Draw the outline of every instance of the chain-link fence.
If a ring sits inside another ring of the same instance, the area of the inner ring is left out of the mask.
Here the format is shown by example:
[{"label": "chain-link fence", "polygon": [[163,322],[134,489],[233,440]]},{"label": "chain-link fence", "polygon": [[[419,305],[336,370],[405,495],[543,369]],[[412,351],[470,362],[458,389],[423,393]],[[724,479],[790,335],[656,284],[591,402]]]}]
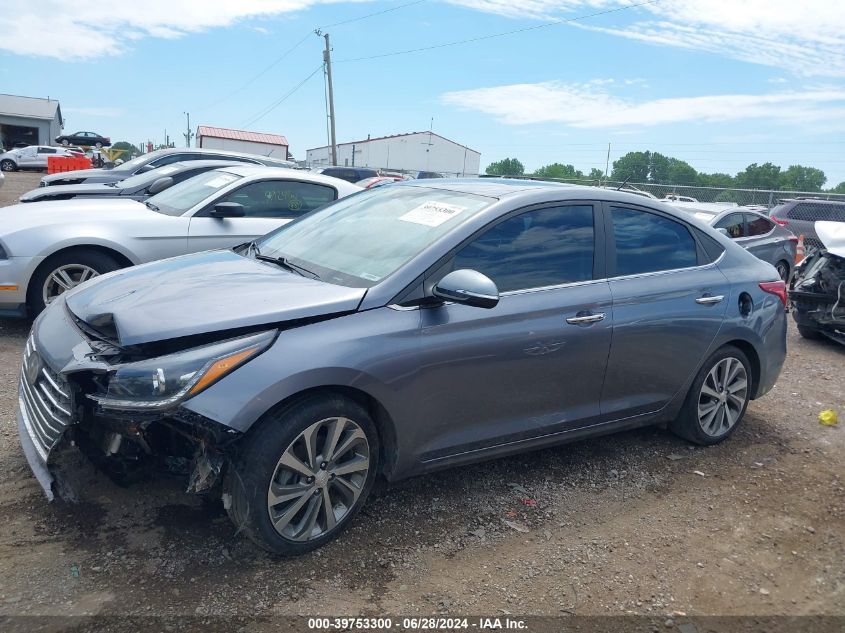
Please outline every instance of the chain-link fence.
[{"label": "chain-link fence", "polygon": [[[645,193],[650,197],[688,202],[717,203],[724,203],[725,205],[758,206],[769,209],[785,200],[805,199],[809,202],[816,200],[845,202],[845,194],[757,189],[749,189],[722,187],[709,187],[678,185],[608,181],[600,181],[579,179],[537,178],[541,180],[550,180],[565,183],[605,187],[615,189],[620,187],[624,190]],[[531,175],[522,177],[534,179]]]}]

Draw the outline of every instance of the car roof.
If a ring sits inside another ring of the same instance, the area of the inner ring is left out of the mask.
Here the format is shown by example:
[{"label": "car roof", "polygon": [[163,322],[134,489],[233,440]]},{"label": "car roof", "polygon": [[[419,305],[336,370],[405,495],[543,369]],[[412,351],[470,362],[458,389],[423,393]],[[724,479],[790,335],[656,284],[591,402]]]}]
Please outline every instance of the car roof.
[{"label": "car roof", "polygon": [[255,158],[293,165],[294,163],[281,158],[267,156],[256,154],[219,149],[207,148],[165,148],[144,154],[145,155],[156,153],[156,156],[168,155],[175,153],[206,154],[227,155],[244,157]]},{"label": "car roof", "polygon": [[345,180],[301,170],[282,167],[255,165],[239,163],[236,165],[222,167],[218,170],[236,174],[245,178],[281,178],[325,184],[338,188],[340,183],[357,190],[361,188]]}]

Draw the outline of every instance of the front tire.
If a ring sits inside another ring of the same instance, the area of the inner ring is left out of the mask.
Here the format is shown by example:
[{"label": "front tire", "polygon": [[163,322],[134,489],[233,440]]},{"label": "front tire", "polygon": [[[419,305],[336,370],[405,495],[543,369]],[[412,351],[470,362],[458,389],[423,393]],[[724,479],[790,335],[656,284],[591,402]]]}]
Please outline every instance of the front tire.
[{"label": "front tire", "polygon": [[801,337],[810,340],[819,340],[823,338],[823,335],[817,330],[813,328],[805,326],[800,325],[796,326]]},{"label": "front tire", "polygon": [[14,161],[7,159],[2,160],[4,161],[0,161],[0,170],[7,172],[13,172],[17,170],[17,166]]},{"label": "front tire", "polygon": [[226,478],[224,489],[229,501],[227,510],[235,525],[260,547],[277,554],[298,555],[315,549],[336,538],[360,510],[371,490],[379,466],[379,440],[375,425],[364,408],[352,401],[337,395],[315,395],[268,414],[243,445]]},{"label": "front tire", "polygon": [[746,355],[739,349],[733,346],[725,346],[714,353],[703,365],[692,384],[679,416],[670,424],[670,431],[696,444],[709,445],[721,442],[734,432],[744,416],[750,398],[752,385],[752,374],[751,367]]},{"label": "front tire", "polygon": [[66,147],[69,146],[69,140],[67,139],[62,139],[61,142],[62,145]]},{"label": "front tire", "polygon": [[56,254],[46,259],[37,269],[30,282],[28,290],[28,305],[34,317],[45,309],[46,305],[63,293],[92,278],[122,268],[115,259],[104,253],[81,249],[77,249]]},{"label": "front tire", "polygon": [[782,260],[776,263],[776,267],[778,274],[783,281],[788,284],[790,275],[790,266],[786,261]]}]

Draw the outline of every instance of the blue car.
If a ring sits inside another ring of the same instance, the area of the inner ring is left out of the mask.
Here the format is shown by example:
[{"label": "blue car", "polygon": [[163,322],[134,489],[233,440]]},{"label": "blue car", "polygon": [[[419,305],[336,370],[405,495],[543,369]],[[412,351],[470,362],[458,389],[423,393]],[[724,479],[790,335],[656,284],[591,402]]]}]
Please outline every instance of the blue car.
[{"label": "blue car", "polygon": [[623,192],[532,181],[481,179],[409,181],[362,191],[303,216],[264,237],[232,249],[202,252],[100,275],[57,297],[37,319],[25,347],[17,419],[23,449],[36,476],[50,497],[62,453],[82,450],[115,476],[166,455],[185,465],[189,492],[219,496],[238,527],[263,548],[282,554],[300,554],[334,539],[361,509],[378,475],[391,480],[659,422],[694,444],[720,443],[737,429],[751,400],[765,396],[777,379],[786,355],[786,289],[776,270],[695,217],[653,200]]}]

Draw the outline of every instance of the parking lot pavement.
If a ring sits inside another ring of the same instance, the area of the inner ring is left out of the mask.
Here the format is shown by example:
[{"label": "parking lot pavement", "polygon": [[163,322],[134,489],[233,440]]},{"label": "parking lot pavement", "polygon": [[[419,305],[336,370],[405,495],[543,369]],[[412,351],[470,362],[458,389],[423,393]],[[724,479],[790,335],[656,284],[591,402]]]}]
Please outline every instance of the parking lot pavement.
[{"label": "parking lot pavement", "polygon": [[5,180],[4,184],[0,189],[0,207],[16,203],[20,195],[26,192],[38,187],[40,179],[44,174],[41,172],[25,171],[23,172],[4,172]]},{"label": "parking lot pavement", "polygon": [[176,480],[149,481],[125,490],[92,472],[83,500],[78,505],[47,504],[20,451],[14,421],[18,365],[28,323],[0,319],[0,517],[0,615],[74,613],[143,614],[495,614],[651,614],[844,614],[845,500],[842,465],[845,452],[844,426],[822,427],[817,420],[818,411],[831,407],[845,413],[845,347],[803,340],[791,328],[787,363],[775,391],[750,405],[745,422],[731,439],[716,448],[694,448],[657,427],[610,436],[419,478],[379,491],[341,538],[313,554],[290,560],[273,559],[236,532],[222,510],[182,494]]}]

